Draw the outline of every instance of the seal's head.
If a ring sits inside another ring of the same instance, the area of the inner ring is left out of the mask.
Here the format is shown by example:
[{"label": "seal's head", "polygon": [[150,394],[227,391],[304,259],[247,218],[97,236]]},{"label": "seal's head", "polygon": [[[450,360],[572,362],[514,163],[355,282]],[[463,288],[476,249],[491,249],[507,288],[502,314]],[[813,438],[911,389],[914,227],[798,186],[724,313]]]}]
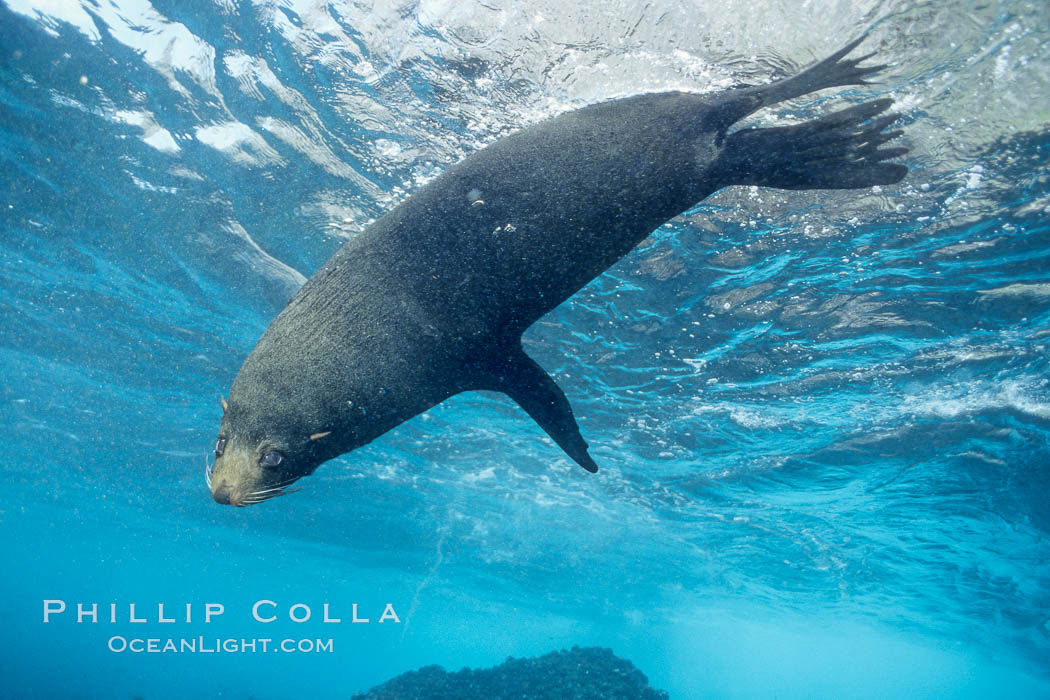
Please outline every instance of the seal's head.
[{"label": "seal's head", "polygon": [[295,491],[287,489],[297,480],[310,474],[327,458],[318,447],[329,431],[289,437],[284,435],[266,434],[239,426],[236,414],[222,398],[224,415],[214,452],[214,463],[206,467],[205,477],[214,500],[220,504],[239,506],[253,505]]}]

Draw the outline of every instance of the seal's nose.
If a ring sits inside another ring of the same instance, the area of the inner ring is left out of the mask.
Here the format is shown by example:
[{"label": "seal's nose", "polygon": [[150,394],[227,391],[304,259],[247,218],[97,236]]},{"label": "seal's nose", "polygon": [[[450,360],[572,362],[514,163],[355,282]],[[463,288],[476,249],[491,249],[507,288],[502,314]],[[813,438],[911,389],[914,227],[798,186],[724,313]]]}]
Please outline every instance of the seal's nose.
[{"label": "seal's nose", "polygon": [[231,505],[230,493],[226,486],[222,485],[223,486],[217,486],[212,492],[213,499],[220,504],[227,505]]}]

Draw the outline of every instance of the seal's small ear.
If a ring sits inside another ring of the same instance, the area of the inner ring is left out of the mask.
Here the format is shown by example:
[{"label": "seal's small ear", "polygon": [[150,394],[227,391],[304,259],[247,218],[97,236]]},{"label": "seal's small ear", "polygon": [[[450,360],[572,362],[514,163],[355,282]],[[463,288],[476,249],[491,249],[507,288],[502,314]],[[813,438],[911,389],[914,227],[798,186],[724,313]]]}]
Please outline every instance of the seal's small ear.
[{"label": "seal's small ear", "polygon": [[327,431],[315,433],[310,435],[309,438],[312,441],[318,440],[325,437],[333,431]]},{"label": "seal's small ear", "polygon": [[224,415],[228,410],[228,404],[226,398],[222,395],[220,395],[220,400]]}]

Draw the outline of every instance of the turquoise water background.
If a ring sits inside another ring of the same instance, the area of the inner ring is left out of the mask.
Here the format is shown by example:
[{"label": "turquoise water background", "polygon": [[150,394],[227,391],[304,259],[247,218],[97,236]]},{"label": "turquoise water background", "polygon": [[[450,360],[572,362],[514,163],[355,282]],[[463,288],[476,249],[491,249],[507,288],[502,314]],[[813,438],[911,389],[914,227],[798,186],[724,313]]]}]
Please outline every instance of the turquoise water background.
[{"label": "turquoise water background", "polygon": [[[691,3],[422,2],[195,2],[3,0],[0,5],[0,459],[0,674],[5,698],[234,698],[341,697],[433,662],[453,670],[580,644],[612,647],[673,697],[1050,697],[1050,7],[1044,2]],[[878,84],[811,95],[754,116],[749,125],[788,123],[870,97],[892,95],[903,118],[911,175],[900,185],[867,191],[724,190],[671,223],[525,334],[526,349],[564,387],[602,471],[592,476],[575,466],[504,396],[463,394],[320,469],[299,493],[244,510],[213,504],[203,481],[226,393],[244,357],[293,291],[345,241],[451,163],[500,136],[554,114],[605,98],[661,89],[714,90],[789,74],[863,33],[887,68]],[[331,653],[137,654],[107,650],[111,637],[333,639]],[[43,600],[100,603],[102,622],[77,624],[71,611],[43,624]],[[193,606],[193,622],[158,623],[156,605]],[[252,621],[253,602],[278,602],[279,622]],[[294,603],[309,605],[315,617],[299,625],[284,617]],[[204,604],[224,603],[226,614],[204,625]],[[402,622],[377,624],[386,602],[394,605]],[[123,621],[106,623],[108,604],[118,603]],[[343,624],[319,622],[324,602]],[[373,623],[350,624],[352,603]],[[151,621],[127,622],[131,602]]]}]

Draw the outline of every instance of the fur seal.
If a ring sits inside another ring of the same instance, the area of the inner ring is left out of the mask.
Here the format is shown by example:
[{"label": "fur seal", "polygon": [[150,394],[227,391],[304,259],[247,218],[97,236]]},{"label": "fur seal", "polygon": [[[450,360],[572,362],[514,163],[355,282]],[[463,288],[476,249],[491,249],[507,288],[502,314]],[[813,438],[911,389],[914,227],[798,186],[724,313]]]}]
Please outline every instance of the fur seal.
[{"label": "fur seal", "polygon": [[329,459],[355,449],[453,395],[470,390],[499,390],[517,402],[575,462],[590,472],[597,471],[566,398],[550,376],[521,349],[523,331],[617,261],[655,229],[718,190],[731,185],[755,185],[787,189],[868,187],[899,182],[908,171],[902,164],[886,162],[907,152],[907,148],[882,146],[902,133],[886,130],[899,116],[888,112],[890,98],[863,103],[793,126],[728,130],[734,123],[763,107],[829,87],[862,84],[883,66],[860,67],[864,58],[845,59],[860,39],[796,75],[764,86],[739,87],[713,94],[662,92],[611,100],[571,111],[509,135],[457,163],[343,246],[299,291],[266,330],[236,376],[223,412],[213,465],[205,471],[214,501],[244,507],[287,493],[288,486]]}]

